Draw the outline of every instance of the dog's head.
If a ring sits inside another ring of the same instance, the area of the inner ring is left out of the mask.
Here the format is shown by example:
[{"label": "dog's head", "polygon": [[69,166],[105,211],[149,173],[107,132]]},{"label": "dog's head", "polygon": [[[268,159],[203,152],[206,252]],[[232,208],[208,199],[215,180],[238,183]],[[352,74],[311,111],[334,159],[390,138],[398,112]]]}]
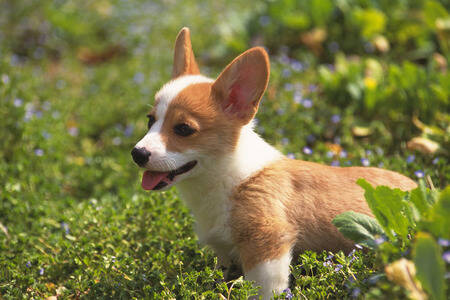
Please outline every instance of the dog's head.
[{"label": "dog's head", "polygon": [[269,60],[265,51],[261,47],[253,48],[243,53],[232,61],[215,80],[200,75],[191,45],[189,30],[184,27],[178,35],[175,43],[174,60],[172,80],[167,83],[156,93],[154,107],[148,114],[148,132],[136,145],[132,151],[133,160],[141,167],[145,168],[142,183],[143,188],[149,190],[158,190],[165,189],[183,179],[201,174],[203,169],[213,167],[214,159],[221,155],[234,151],[237,144],[242,127],[252,120],[257,111],[260,100],[267,86],[269,77]]}]

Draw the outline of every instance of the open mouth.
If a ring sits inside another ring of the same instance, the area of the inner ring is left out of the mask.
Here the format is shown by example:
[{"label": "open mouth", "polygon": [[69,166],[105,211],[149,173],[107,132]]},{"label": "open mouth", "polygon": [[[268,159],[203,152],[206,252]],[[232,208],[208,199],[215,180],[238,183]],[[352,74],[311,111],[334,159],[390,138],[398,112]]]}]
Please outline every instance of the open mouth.
[{"label": "open mouth", "polygon": [[152,171],[148,170],[144,172],[142,180],[142,187],[146,190],[158,190],[163,188],[167,186],[173,182],[175,177],[182,174],[186,173],[196,166],[197,161],[191,161],[180,167],[174,170],[166,172],[160,172]]}]

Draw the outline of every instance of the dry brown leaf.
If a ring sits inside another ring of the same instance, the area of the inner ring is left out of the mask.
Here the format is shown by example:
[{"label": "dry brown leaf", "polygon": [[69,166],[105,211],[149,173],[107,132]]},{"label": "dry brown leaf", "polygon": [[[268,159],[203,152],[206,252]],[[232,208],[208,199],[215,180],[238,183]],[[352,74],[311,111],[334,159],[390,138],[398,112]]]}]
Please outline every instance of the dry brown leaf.
[{"label": "dry brown leaf", "polygon": [[423,137],[414,137],[414,138],[410,140],[407,144],[407,148],[410,150],[414,150],[427,154],[432,154],[436,152],[439,148],[439,144],[433,141]]},{"label": "dry brown leaf", "polygon": [[415,278],[416,271],[413,262],[410,261],[404,258],[398,260],[385,267],[385,271],[388,279],[393,282],[405,288],[410,294],[410,299],[421,300],[426,300],[427,296],[424,292],[422,288],[420,283]]}]

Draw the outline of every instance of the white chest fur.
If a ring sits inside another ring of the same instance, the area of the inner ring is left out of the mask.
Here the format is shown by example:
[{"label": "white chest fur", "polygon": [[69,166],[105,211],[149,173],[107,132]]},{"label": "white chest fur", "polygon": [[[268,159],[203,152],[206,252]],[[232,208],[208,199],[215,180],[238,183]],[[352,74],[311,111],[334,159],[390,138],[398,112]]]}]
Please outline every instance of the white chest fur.
[{"label": "white chest fur", "polygon": [[253,131],[253,126],[250,124],[243,127],[240,136],[235,152],[219,157],[205,157],[201,165],[203,169],[200,175],[185,180],[179,183],[178,186],[182,198],[191,210],[194,216],[196,223],[195,230],[201,243],[211,246],[220,255],[232,256],[233,246],[229,223],[229,212],[231,208],[230,197],[234,189],[244,180],[257,172],[275,160],[282,158],[282,154],[267,143]]}]

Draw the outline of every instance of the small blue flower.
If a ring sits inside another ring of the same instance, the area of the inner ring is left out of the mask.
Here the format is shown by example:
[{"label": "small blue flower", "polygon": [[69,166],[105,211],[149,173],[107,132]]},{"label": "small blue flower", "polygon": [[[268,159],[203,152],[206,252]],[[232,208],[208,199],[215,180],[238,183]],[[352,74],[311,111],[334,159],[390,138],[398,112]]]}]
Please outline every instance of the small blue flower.
[{"label": "small blue flower", "polygon": [[374,153],[370,150],[367,150],[365,151],[367,156],[370,156]]},{"label": "small blue flower", "polygon": [[69,234],[70,230],[69,225],[65,222],[61,222],[60,224],[62,229],[64,230],[66,234]]},{"label": "small blue flower", "polygon": [[351,166],[352,164],[353,163],[349,160],[345,162],[345,165]]},{"label": "small blue flower", "polygon": [[290,83],[286,83],[284,86],[284,90],[288,91],[292,91],[293,89],[293,85]]},{"label": "small blue flower", "polygon": [[360,295],[361,291],[359,288],[354,288],[351,294],[352,299],[353,298],[356,298]]},{"label": "small blue flower", "polygon": [[383,162],[379,162],[378,165],[378,167],[382,168],[384,165],[384,163]]},{"label": "small blue flower", "polygon": [[375,245],[380,245],[386,241],[386,238],[382,236],[377,238],[373,241],[377,244]]},{"label": "small blue flower", "polygon": [[334,254],[329,254],[326,258],[326,260],[330,260],[330,259],[334,258]]},{"label": "small blue flower", "polygon": [[334,270],[335,272],[339,272],[343,267],[341,264],[337,264]]},{"label": "small blue flower", "polygon": [[132,125],[128,125],[124,130],[124,135],[127,137],[131,136],[133,132],[134,128],[134,126]]},{"label": "small blue flower", "polygon": [[308,87],[308,88],[310,92],[314,92],[317,91],[318,87],[316,84],[310,84]]},{"label": "small blue flower", "polygon": [[441,238],[438,239],[438,244],[444,247],[449,247],[450,245],[450,240],[445,239]]},{"label": "small blue flower", "polygon": [[312,143],[316,141],[316,139],[315,135],[311,134],[309,134],[306,138],[306,139],[308,143]]},{"label": "small blue flower", "polygon": [[414,172],[414,173],[417,178],[423,178],[425,174],[422,170],[418,170]]},{"label": "small blue flower", "polygon": [[23,102],[23,100],[19,98],[15,98],[13,103],[15,107],[19,107],[22,106]]},{"label": "small blue flower", "polygon": [[339,51],[339,44],[335,41],[330,42],[327,46],[328,50],[332,53],[337,53],[335,52]]},{"label": "small blue flower", "polygon": [[[291,70],[287,68],[286,68],[282,70],[282,77],[287,78],[291,76]],[[286,89],[286,84],[285,86],[285,91]]]},{"label": "small blue flower", "polygon": [[361,161],[362,165],[366,167],[370,165],[370,161],[366,158],[361,158]]},{"label": "small blue flower", "polygon": [[79,131],[78,127],[73,126],[69,128],[68,131],[70,135],[76,137],[74,136],[78,136],[79,132]]},{"label": "small blue flower", "polygon": [[34,152],[36,156],[42,156],[44,155],[44,151],[42,149],[38,148],[39,149],[35,149]]},{"label": "small blue flower", "polygon": [[44,138],[45,139],[49,139],[51,136],[51,134],[46,131],[44,131],[43,130],[42,135]]},{"label": "small blue flower", "polygon": [[297,72],[301,72],[304,68],[304,65],[300,62],[296,60],[292,60],[291,65],[292,69]]},{"label": "small blue flower", "polygon": [[144,81],[145,77],[143,73],[142,72],[138,72],[134,75],[133,80],[136,84],[140,84]]},{"label": "small blue flower", "polygon": [[42,275],[40,276],[44,275],[44,268],[40,268],[39,271],[39,275]]},{"label": "small blue flower", "polygon": [[2,74],[1,79],[1,80],[5,85],[9,83],[10,81],[10,79],[8,75],[6,74]]},{"label": "small blue flower", "polygon": [[28,269],[29,268],[31,267],[31,262],[29,261],[27,261],[25,265]]},{"label": "small blue flower", "polygon": [[308,155],[311,155],[313,152],[314,151],[310,148],[306,146],[304,147],[303,148],[303,152]]},{"label": "small blue flower", "polygon": [[339,154],[339,155],[341,158],[345,158],[349,155],[348,154],[346,150],[341,150]]},{"label": "small blue flower", "polygon": [[306,108],[311,108],[313,105],[313,103],[311,99],[305,99],[302,101],[302,105]]},{"label": "small blue flower", "polygon": [[287,138],[282,138],[281,143],[283,145],[288,145],[289,143],[289,139]]},{"label": "small blue flower", "polygon": [[447,252],[444,252],[442,256],[443,260],[447,263],[450,263],[450,251],[445,251]]},{"label": "small blue flower", "polygon": [[327,266],[325,267],[331,266],[332,262],[331,264],[331,261],[325,261],[324,263],[323,261],[323,266]]},{"label": "small blue flower", "polygon": [[262,27],[264,27],[270,24],[271,20],[270,16],[264,15],[259,18],[259,22]]},{"label": "small blue flower", "polygon": [[438,164],[439,160],[439,158],[437,157],[435,158],[434,158],[432,162],[434,165]]},{"label": "small blue flower", "polygon": [[285,299],[291,299],[293,298],[293,294],[292,294],[290,289],[288,288],[285,289],[281,292],[287,294],[285,295]]},{"label": "small blue flower", "polygon": [[354,249],[347,255],[348,257],[353,256],[356,251],[356,249]]},{"label": "small blue flower", "polygon": [[327,151],[326,155],[328,158],[332,158],[334,156],[334,152],[330,151]]},{"label": "small blue flower", "polygon": [[292,153],[288,153],[287,156],[289,159],[295,159],[295,155]]},{"label": "small blue flower", "polygon": [[334,114],[331,118],[331,122],[335,124],[339,123],[341,120],[341,116],[338,114]]},{"label": "small blue flower", "polygon": [[340,165],[340,162],[336,160],[333,160],[330,165],[332,166],[336,166],[336,167]]},{"label": "small blue flower", "polygon": [[406,160],[406,161],[408,164],[412,163],[415,159],[415,155],[409,155]]}]

